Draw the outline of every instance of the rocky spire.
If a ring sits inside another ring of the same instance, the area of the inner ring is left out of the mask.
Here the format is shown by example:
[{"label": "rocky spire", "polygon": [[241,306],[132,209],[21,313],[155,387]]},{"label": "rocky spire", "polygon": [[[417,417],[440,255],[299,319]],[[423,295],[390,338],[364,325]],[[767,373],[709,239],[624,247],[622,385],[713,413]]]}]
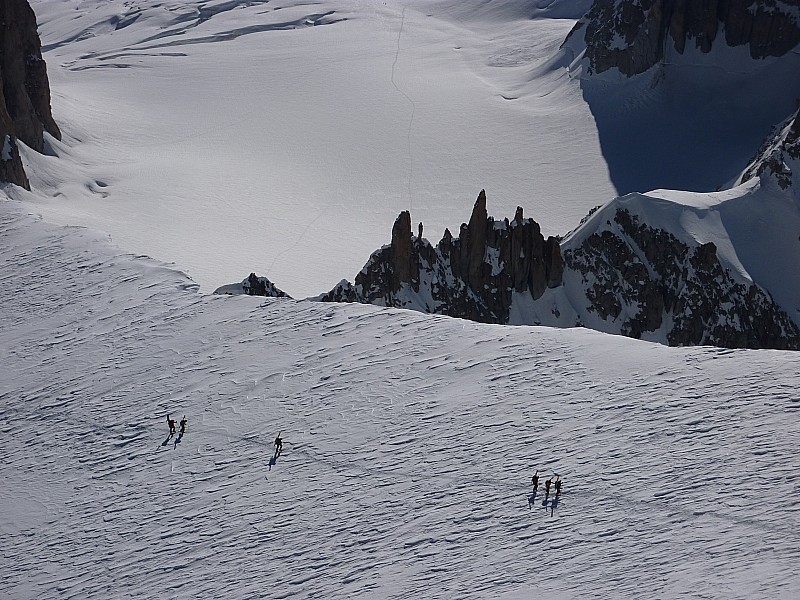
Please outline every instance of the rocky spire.
[{"label": "rocky spire", "polygon": [[461,225],[458,239],[447,230],[435,248],[422,238],[412,239],[410,214],[406,211],[400,213],[393,227],[391,244],[375,252],[351,285],[345,281],[320,298],[325,301],[353,301],[401,307],[405,306],[484,322],[507,323],[514,292],[531,294],[534,299],[541,297],[547,288],[561,285],[563,266],[559,243],[554,237],[544,241],[538,224],[531,219],[524,219],[519,207],[513,221],[496,221],[487,214],[485,191],[481,190],[474,205],[469,222]]},{"label": "rocky spire", "polygon": [[466,250],[462,255],[462,272],[464,281],[469,285],[479,285],[483,278],[483,269],[487,235],[488,219],[485,190],[481,190],[473,208],[469,222],[466,227],[462,226],[460,238],[463,246]]},{"label": "rocky spire", "polygon": [[410,212],[404,211],[399,214],[392,228],[391,251],[391,261],[394,267],[394,276],[392,277],[391,290],[396,293],[403,283],[408,284],[419,279],[419,264],[416,256],[413,251]]}]

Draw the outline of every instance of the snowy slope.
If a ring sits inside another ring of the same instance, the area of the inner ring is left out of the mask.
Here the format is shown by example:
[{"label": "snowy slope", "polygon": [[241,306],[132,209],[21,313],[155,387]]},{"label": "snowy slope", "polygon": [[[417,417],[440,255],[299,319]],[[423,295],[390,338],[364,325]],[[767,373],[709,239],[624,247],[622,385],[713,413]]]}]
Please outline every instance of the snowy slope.
[{"label": "snowy slope", "polygon": [[[1,596],[9,598],[447,598],[612,597],[795,598],[799,585],[798,448],[798,353],[669,348],[579,329],[507,328],[366,306],[201,295],[186,276],[150,259],[123,253],[87,230],[48,225],[16,202],[0,202],[0,269],[4,299],[0,304],[0,476]],[[529,497],[528,480],[536,467],[546,476],[560,472],[566,490],[557,505]],[[179,440],[166,438],[165,414],[188,418],[188,432]],[[286,451],[271,465],[271,439],[282,430]]]},{"label": "snowy slope", "polygon": [[485,7],[485,18],[463,20],[464,7],[484,2],[453,3],[328,0],[311,3],[296,1],[84,0],[65,2],[33,0],[51,80],[54,113],[64,132],[65,145],[53,144],[60,160],[28,155],[27,169],[42,197],[34,197],[47,219],[107,231],[123,248],[179,264],[208,292],[252,270],[269,277],[295,298],[319,294],[359,267],[401,210],[412,209],[432,233],[442,234],[454,210],[469,209],[475,190],[486,186],[511,213],[517,205],[541,208],[547,234],[567,232],[588,209],[614,196],[591,113],[564,69],[552,70],[551,60],[586,1],[529,2],[530,14],[507,2]]}]

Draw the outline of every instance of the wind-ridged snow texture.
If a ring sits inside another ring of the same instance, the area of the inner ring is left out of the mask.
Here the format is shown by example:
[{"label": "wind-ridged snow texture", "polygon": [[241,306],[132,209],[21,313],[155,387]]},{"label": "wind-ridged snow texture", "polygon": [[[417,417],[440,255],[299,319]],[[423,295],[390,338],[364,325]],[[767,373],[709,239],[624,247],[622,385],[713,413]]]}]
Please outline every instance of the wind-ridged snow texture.
[{"label": "wind-ridged snow texture", "polygon": [[[509,328],[366,306],[199,295],[185,275],[146,258],[121,253],[87,230],[52,226],[27,214],[23,204],[0,202],[0,363],[0,539],[0,596],[7,598],[532,598],[616,597],[795,598],[800,585],[800,475],[797,468],[800,354],[779,352],[670,348],[579,329]],[[561,473],[565,490],[558,504],[530,498],[528,481],[537,467],[544,478]],[[167,439],[166,414],[189,419],[186,435]],[[285,452],[271,465],[272,439],[282,430]]]}]

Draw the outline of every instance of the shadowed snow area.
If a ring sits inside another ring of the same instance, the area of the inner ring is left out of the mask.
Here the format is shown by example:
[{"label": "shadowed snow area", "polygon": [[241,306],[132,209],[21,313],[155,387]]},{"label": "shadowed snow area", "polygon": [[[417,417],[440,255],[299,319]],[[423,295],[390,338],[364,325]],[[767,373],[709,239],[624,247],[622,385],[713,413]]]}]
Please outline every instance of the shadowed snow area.
[{"label": "shadowed snow area", "polygon": [[[10,598],[377,598],[523,598],[546,592],[549,597],[624,597],[791,598],[800,587],[797,449],[800,440],[797,353],[672,348],[581,330],[491,326],[376,307],[199,295],[188,277],[151,259],[121,253],[89,230],[50,225],[28,214],[23,204],[0,201],[0,354],[0,477],[0,534],[3,540],[0,595]],[[543,478],[560,473],[565,489],[558,501],[530,495],[529,479],[537,467]],[[189,420],[186,434],[167,438],[166,414]],[[281,431],[285,450],[275,459],[271,440]]]},{"label": "shadowed snow area", "polygon": [[[800,90],[800,50],[796,49],[783,57],[752,60],[746,47],[730,48],[719,42],[708,55],[691,47],[682,56],[676,53],[644,74],[632,79],[624,78],[615,71],[581,81],[584,97],[594,116],[604,157],[608,165],[611,180],[620,194],[664,188],[697,191],[713,191],[720,188],[744,169],[765,137],[795,109]],[[582,75],[580,67],[573,74],[574,78]]]}]

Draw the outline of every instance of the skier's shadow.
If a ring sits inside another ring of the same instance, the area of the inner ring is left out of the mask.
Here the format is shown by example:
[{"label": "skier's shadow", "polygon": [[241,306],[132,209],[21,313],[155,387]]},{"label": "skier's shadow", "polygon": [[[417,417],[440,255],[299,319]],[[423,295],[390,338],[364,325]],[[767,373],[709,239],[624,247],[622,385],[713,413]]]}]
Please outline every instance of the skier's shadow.
[{"label": "skier's shadow", "polygon": [[274,455],[271,458],[269,462],[269,470],[276,464],[277,460],[280,455],[280,451],[276,451]]},{"label": "skier's shadow", "polygon": [[559,495],[556,495],[552,501],[550,506],[551,510],[551,516],[553,516],[555,510],[558,506],[559,500],[560,500]]},{"label": "skier's shadow", "polygon": [[171,432],[167,437],[162,443],[161,446],[166,447],[171,439],[173,434]]},{"label": "skier's shadow", "polygon": [[176,439],[175,438],[173,449],[176,449],[178,444],[181,442],[183,435],[183,433],[180,433]]},{"label": "skier's shadow", "polygon": [[538,490],[534,490],[532,494],[528,497],[529,509],[533,509],[532,508],[535,503],[537,495]]}]

